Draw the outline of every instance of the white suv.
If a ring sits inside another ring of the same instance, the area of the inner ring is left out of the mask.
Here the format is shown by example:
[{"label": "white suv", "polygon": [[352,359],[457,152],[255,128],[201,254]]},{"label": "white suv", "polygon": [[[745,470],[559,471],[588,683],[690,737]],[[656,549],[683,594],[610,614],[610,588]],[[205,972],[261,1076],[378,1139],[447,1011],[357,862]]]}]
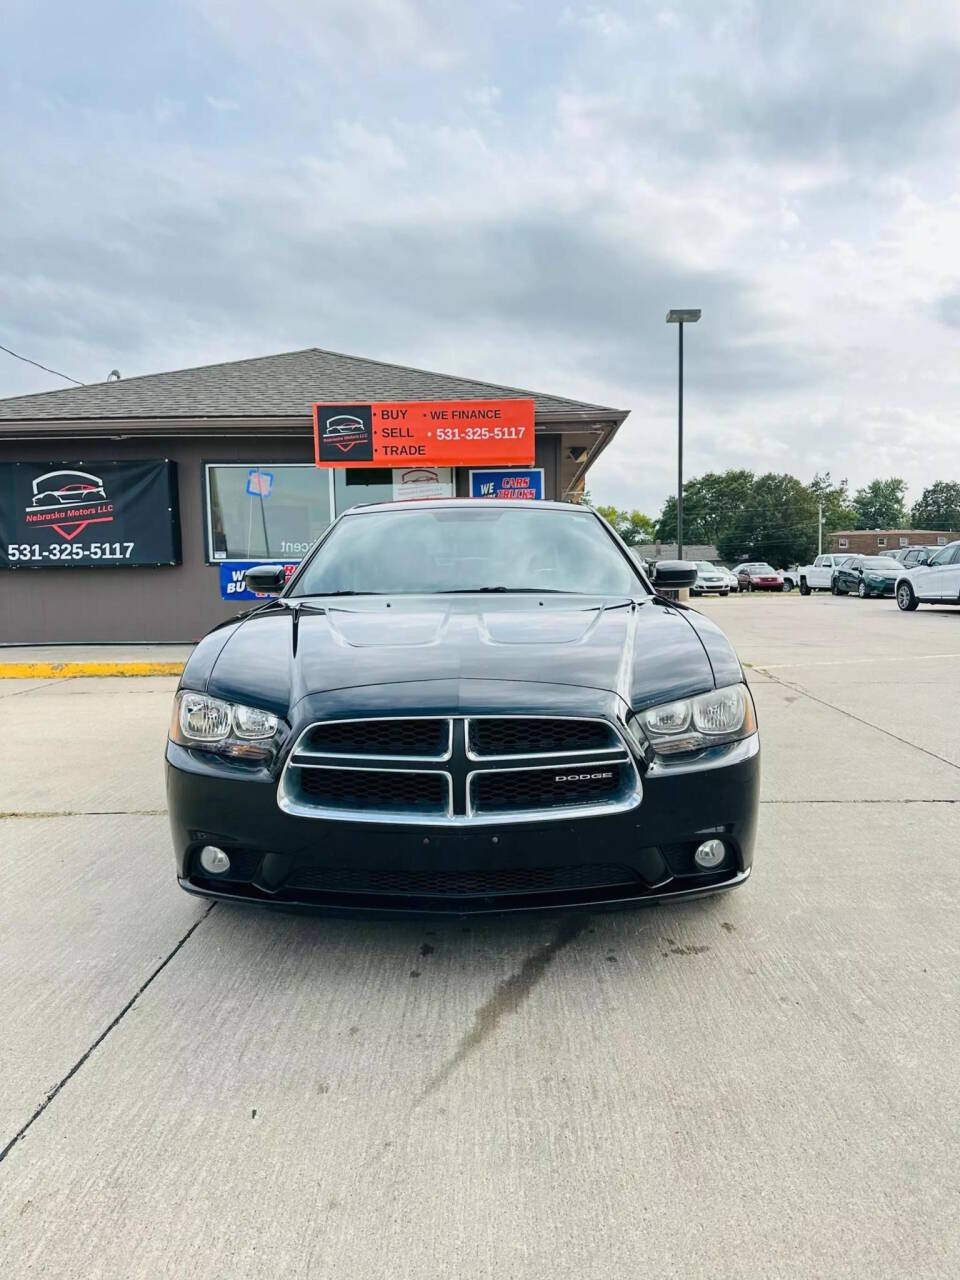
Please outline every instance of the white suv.
[{"label": "white suv", "polygon": [[960,541],[955,541],[939,549],[912,567],[904,568],[896,580],[895,592],[899,609],[906,611],[915,610],[920,603],[960,605]]}]

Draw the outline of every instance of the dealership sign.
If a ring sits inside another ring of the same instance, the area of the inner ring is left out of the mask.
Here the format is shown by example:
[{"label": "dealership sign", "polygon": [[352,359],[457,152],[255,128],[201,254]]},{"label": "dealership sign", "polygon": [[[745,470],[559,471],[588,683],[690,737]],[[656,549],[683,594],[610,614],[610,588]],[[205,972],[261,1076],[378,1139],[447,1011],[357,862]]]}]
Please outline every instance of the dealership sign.
[{"label": "dealership sign", "polygon": [[0,568],[176,564],[181,562],[175,467],[170,461],[140,462],[0,463]]},{"label": "dealership sign", "polygon": [[482,400],[413,402],[318,403],[314,405],[315,460],[319,467],[427,467],[468,465],[525,466],[534,461],[534,403],[532,399]]},{"label": "dealership sign", "polygon": [[543,499],[544,493],[543,483],[544,473],[542,468],[495,470],[470,470],[470,496],[474,498],[489,498],[493,499],[526,501]]}]

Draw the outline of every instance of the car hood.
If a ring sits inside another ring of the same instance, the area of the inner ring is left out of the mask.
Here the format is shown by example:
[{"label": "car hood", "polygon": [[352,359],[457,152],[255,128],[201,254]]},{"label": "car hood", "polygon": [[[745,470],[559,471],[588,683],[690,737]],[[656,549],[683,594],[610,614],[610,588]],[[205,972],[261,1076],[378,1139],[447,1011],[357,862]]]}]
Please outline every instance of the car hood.
[{"label": "car hood", "polygon": [[530,682],[597,689],[617,694],[636,708],[714,688],[714,667],[721,666],[725,684],[741,668],[721,632],[702,618],[654,599],[519,595],[494,597],[472,595],[442,597],[371,597],[345,601],[275,601],[229,626],[227,636],[216,630],[201,642],[184,671],[185,686],[206,689],[213,695],[284,712],[306,696],[347,689],[413,682]]}]

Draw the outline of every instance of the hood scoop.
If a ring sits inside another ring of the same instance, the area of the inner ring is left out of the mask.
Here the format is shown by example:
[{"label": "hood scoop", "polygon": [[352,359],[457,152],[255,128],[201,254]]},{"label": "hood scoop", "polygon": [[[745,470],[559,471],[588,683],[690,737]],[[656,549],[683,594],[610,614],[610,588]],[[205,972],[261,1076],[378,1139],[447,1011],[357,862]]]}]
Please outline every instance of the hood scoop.
[{"label": "hood scoop", "polygon": [[602,607],[571,610],[533,607],[519,612],[488,612],[481,615],[483,637],[488,643],[504,645],[548,645],[573,644],[583,641],[595,627],[603,612]]},{"label": "hood scoop", "polygon": [[422,646],[435,643],[442,637],[449,614],[447,610],[408,610],[383,604],[374,609],[355,610],[335,607],[327,608],[327,621],[336,638],[343,644],[355,648],[378,647],[401,647]]}]

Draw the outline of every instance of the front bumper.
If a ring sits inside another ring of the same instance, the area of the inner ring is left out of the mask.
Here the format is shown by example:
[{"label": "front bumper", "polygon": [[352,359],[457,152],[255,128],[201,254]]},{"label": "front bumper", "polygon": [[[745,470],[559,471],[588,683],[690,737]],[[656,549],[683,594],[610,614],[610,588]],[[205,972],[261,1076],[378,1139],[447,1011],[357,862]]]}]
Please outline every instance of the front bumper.
[{"label": "front bumper", "polygon": [[[620,907],[699,896],[740,885],[750,874],[756,827],[759,784],[759,747],[755,736],[730,748],[717,748],[697,766],[656,764],[643,772],[643,800],[629,811],[597,816],[488,824],[476,827],[347,822],[285,813],[277,804],[277,770],[253,769],[167,743],[167,792],[179,883],[190,893],[229,900],[321,908],[339,913],[454,914]],[[723,838],[728,851],[725,863],[715,872],[699,873],[691,861],[694,847],[709,837]],[[208,876],[199,864],[199,850],[207,843],[226,849],[232,864],[226,876]]]}]

